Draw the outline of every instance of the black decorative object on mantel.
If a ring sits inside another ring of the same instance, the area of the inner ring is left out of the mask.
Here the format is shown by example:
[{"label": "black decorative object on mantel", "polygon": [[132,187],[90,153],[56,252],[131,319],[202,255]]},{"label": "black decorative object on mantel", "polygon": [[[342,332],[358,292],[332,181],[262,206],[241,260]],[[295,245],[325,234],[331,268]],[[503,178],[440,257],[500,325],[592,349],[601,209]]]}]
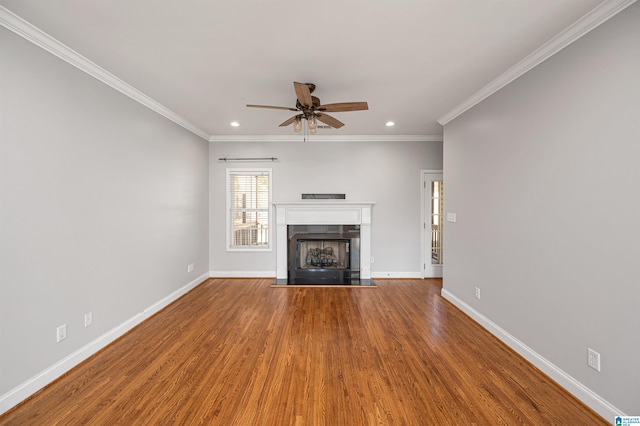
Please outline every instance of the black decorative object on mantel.
[{"label": "black decorative object on mantel", "polygon": [[346,195],[344,194],[327,194],[307,193],[303,193],[302,195],[302,199],[321,199],[325,200],[330,199],[346,199]]}]

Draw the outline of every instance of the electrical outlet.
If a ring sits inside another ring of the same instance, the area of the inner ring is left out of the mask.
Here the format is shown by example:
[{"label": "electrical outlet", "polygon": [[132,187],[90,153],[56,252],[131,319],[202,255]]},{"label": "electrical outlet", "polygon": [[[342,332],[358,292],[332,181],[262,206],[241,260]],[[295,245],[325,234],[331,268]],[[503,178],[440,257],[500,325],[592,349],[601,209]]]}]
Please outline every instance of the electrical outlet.
[{"label": "electrical outlet", "polygon": [[588,348],[588,356],[587,363],[588,361],[588,366],[594,369],[599,372],[600,372],[600,368],[601,364],[600,355],[599,353],[590,348]]},{"label": "electrical outlet", "polygon": [[194,269],[194,263],[190,263],[187,268],[187,272],[192,272]]},{"label": "electrical outlet", "polygon": [[372,263],[373,265],[374,261],[374,257],[372,256],[370,259],[370,263]]},{"label": "electrical outlet", "polygon": [[84,327],[87,327],[91,325],[92,323],[92,312],[91,312],[84,314]]},{"label": "electrical outlet", "polygon": [[480,300],[481,296],[480,288],[479,287],[475,287],[475,295],[476,299]]},{"label": "electrical outlet", "polygon": [[57,327],[56,336],[56,342],[60,342],[65,339],[66,339],[67,335],[67,328],[66,324],[60,325],[62,326]]}]

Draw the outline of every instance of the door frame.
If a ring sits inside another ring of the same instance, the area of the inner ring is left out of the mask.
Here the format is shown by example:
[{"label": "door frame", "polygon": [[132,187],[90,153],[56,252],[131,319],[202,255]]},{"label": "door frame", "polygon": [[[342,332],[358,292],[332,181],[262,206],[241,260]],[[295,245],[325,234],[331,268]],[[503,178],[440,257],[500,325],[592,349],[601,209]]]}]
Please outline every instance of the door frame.
[{"label": "door frame", "polygon": [[[439,265],[435,268],[431,266],[427,269],[427,264],[431,265],[431,251],[426,249],[427,242],[431,240],[431,229],[427,230],[427,221],[430,225],[431,206],[428,212],[426,207],[427,197],[427,192],[429,191],[428,199],[431,199],[430,189],[427,184],[431,179],[431,175],[443,175],[443,169],[428,169],[420,171],[420,176],[421,182],[420,187],[421,211],[420,234],[420,260],[421,278],[442,277],[442,273],[443,265]],[[440,271],[434,272],[434,269]]]}]

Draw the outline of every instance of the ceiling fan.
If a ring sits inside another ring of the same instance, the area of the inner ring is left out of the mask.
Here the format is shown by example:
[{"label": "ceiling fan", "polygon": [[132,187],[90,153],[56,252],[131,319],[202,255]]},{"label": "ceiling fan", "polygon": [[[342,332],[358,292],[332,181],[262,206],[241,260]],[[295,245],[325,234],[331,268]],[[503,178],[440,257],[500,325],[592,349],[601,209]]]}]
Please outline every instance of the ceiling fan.
[{"label": "ceiling fan", "polygon": [[281,128],[293,124],[294,131],[298,132],[302,130],[302,120],[306,119],[310,133],[316,133],[317,125],[317,120],[331,127],[336,128],[344,127],[344,123],[329,115],[325,112],[342,112],[351,111],[368,110],[368,106],[367,102],[353,102],[326,104],[322,105],[319,98],[311,95],[314,91],[316,87],[314,83],[301,83],[295,82],[293,83],[297,99],[295,108],[263,105],[247,105],[247,107],[257,108],[276,109],[292,111],[300,113],[279,124]]}]

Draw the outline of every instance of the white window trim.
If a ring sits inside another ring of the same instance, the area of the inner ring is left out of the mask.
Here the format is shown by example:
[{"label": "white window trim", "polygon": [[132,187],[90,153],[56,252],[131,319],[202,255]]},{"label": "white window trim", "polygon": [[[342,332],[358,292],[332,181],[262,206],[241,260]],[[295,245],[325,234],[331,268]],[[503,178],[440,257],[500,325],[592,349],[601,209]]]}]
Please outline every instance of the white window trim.
[{"label": "white window trim", "polygon": [[271,208],[268,209],[268,244],[264,247],[242,247],[232,246],[232,236],[233,228],[231,224],[231,201],[229,195],[230,195],[231,175],[245,173],[267,173],[269,180],[269,198],[268,205],[271,206],[272,200],[272,188],[273,184],[272,179],[272,168],[226,168],[226,192],[225,196],[226,200],[226,250],[230,252],[259,252],[272,251],[273,244],[272,243],[274,235],[273,232],[273,212]]}]

